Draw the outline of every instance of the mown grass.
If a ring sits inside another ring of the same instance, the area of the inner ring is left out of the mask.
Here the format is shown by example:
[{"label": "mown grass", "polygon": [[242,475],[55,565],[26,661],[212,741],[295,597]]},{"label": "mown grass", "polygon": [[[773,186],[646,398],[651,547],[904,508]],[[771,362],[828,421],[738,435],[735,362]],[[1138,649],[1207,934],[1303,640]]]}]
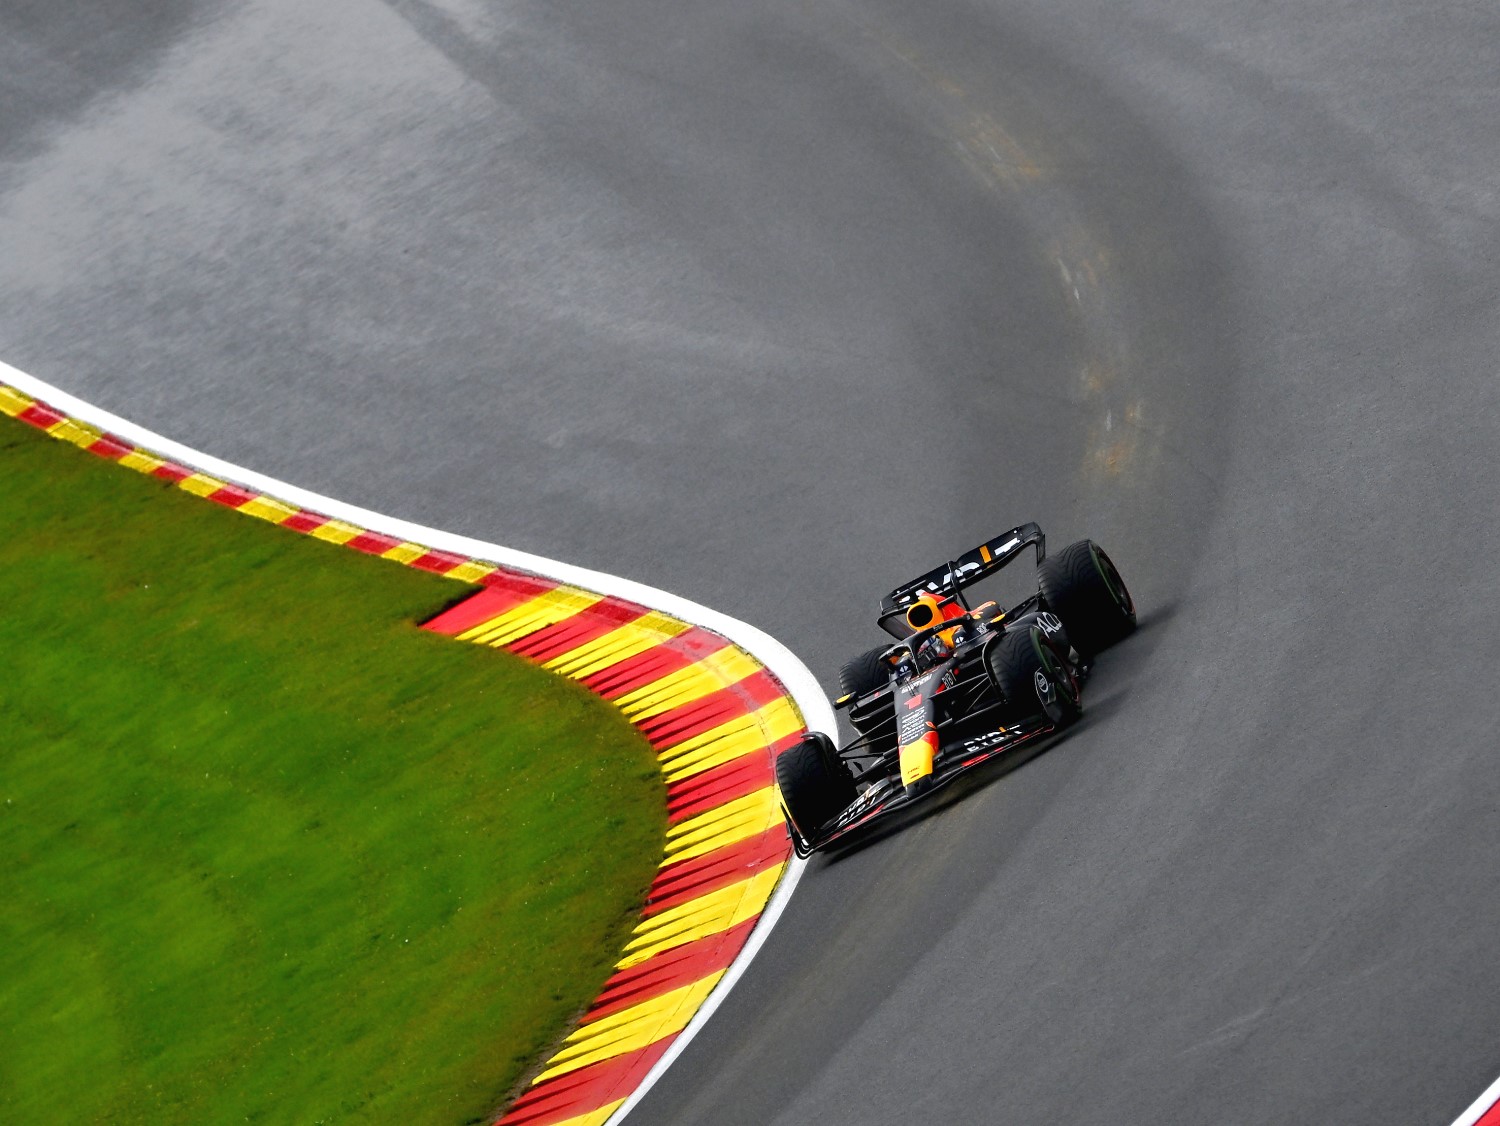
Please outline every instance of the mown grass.
[{"label": "mown grass", "polygon": [[648,747],[618,714],[579,688],[503,654],[421,632],[414,625],[465,591],[459,584],[282,531],[150,481],[0,418],[0,1121],[37,1123],[468,1123],[489,1112],[601,986],[659,860],[665,818],[661,782]]}]

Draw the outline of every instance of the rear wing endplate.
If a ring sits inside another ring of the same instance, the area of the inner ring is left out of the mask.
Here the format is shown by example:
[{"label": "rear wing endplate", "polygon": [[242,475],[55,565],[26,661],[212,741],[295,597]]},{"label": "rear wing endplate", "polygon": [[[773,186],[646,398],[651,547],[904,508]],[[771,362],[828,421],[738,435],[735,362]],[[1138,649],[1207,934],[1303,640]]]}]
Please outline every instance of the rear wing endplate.
[{"label": "rear wing endplate", "polygon": [[1001,534],[941,566],[897,588],[882,599],[880,610],[881,621],[903,610],[923,591],[941,596],[950,595],[999,570],[1011,562],[1029,546],[1035,546],[1037,564],[1045,558],[1045,543],[1042,529],[1033,521]]}]

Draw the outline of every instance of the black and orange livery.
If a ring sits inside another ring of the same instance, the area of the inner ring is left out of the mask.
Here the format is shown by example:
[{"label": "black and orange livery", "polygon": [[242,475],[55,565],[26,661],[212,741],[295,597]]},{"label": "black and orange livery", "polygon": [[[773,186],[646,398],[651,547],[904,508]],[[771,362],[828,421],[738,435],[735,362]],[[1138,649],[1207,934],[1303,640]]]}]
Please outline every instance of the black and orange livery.
[{"label": "black and orange livery", "polygon": [[[856,737],[839,747],[823,733],[810,733],[777,757],[776,771],[783,812],[794,848],[803,857],[908,804],[981,763],[1059,732],[1082,714],[1081,686],[1097,653],[1127,635],[1135,626],[1135,605],[1108,555],[1090,539],[1075,542],[1049,558],[1040,526],[1032,522],[1007,531],[891,592],[881,600],[879,624],[897,640],[847,661],[840,675],[843,694],[834,706],[847,715]],[[1038,591],[1008,610],[991,601],[971,606],[964,590],[1010,564],[1028,548],[1034,548]]]}]

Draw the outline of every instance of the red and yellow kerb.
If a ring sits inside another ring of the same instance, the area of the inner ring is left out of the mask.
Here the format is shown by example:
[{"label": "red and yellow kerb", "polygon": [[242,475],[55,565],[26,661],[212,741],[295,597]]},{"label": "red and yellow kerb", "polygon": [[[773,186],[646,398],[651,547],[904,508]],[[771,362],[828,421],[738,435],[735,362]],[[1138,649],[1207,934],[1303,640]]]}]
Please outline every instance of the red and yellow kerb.
[{"label": "red and yellow kerb", "polygon": [[718,634],[638,604],[464,556],[438,551],[335,519],[195,470],[79,421],[1,382],[0,412],[130,469],[172,482],[187,492],[290,530],[484,587],[422,627],[461,641],[505,649],[582,683],[621,710],[655,747],[668,789],[669,827],[663,860],[642,914],[603,992],[527,1090],[497,1122],[502,1126],[600,1126],[619,1108],[690,1021],[744,946],[791,854],[774,786],[774,757],[800,738],[806,727],[788,692],[753,656]]}]

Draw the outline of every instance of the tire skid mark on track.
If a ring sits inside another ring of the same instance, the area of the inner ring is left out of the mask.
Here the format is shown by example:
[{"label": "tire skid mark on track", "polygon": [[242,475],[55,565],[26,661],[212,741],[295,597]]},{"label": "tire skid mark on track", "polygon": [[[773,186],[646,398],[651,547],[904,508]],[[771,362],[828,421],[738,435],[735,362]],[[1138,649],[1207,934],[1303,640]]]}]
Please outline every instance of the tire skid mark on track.
[{"label": "tire skid mark on track", "polygon": [[[657,751],[668,793],[669,825],[661,867],[614,973],[586,1014],[508,1111],[495,1120],[503,1126],[597,1126],[622,1117],[701,1026],[756,952],[802,871],[785,835],[774,783],[774,756],[809,727],[802,714],[828,706],[800,663],[756,631],[669,595],[557,564],[555,577],[406,538],[402,531],[431,532],[421,540],[458,538],[392,521],[331,501],[313,508],[281,498],[302,493],[183,449],[75,401],[64,411],[42,398],[67,402],[68,396],[0,363],[0,412],[110,461],[280,527],[483,588],[421,627],[466,642],[505,649],[583,684],[622,711]],[[780,675],[750,651],[770,647]],[[747,646],[726,634],[749,634]]]}]

